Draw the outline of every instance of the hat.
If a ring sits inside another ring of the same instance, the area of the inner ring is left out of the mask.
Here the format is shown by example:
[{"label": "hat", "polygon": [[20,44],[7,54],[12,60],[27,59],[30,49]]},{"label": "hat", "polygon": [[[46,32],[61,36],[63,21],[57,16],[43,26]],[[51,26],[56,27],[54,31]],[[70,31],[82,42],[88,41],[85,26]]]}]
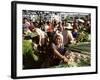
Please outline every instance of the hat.
[{"label": "hat", "polygon": [[63,28],[68,29],[73,29],[73,28],[70,23],[66,23],[68,24]]},{"label": "hat", "polygon": [[84,20],[82,19],[77,19],[79,22],[84,23]]}]

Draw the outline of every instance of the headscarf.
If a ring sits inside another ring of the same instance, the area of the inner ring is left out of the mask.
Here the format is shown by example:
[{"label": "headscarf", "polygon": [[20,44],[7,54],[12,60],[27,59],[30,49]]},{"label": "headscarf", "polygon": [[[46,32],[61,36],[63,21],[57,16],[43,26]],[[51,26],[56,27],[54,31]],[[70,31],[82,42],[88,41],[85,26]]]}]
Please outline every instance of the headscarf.
[{"label": "headscarf", "polygon": [[53,39],[56,40],[54,39],[58,36],[60,36],[61,40],[61,45],[63,45],[63,35],[62,34],[57,32],[57,34],[56,32]]}]

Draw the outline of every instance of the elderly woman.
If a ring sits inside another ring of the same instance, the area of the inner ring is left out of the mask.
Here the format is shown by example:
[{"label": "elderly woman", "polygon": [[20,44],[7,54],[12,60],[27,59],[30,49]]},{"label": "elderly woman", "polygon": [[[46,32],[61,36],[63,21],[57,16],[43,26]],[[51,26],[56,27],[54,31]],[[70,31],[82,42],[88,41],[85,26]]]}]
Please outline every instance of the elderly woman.
[{"label": "elderly woman", "polygon": [[56,33],[54,37],[54,43],[53,41],[52,46],[53,60],[53,64],[58,65],[62,59],[64,62],[67,62],[67,59],[64,55],[65,52],[63,44],[63,38],[62,34],[58,33]]}]

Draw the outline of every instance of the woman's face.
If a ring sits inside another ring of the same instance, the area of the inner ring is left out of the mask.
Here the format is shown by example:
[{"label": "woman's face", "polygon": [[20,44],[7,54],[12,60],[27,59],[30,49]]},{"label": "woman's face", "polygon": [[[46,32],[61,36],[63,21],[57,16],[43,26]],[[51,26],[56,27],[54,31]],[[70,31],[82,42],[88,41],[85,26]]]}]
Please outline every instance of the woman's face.
[{"label": "woman's face", "polygon": [[62,41],[60,36],[57,36],[55,40],[55,42],[57,45],[61,43]]}]

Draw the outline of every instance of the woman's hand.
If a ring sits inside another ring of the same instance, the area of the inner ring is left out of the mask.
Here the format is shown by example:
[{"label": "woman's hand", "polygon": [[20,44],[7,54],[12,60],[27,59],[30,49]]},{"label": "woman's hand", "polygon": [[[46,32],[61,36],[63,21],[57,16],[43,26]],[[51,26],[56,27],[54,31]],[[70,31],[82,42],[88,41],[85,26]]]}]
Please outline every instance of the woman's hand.
[{"label": "woman's hand", "polygon": [[63,55],[63,60],[66,64],[68,61],[68,59],[64,56]]}]

